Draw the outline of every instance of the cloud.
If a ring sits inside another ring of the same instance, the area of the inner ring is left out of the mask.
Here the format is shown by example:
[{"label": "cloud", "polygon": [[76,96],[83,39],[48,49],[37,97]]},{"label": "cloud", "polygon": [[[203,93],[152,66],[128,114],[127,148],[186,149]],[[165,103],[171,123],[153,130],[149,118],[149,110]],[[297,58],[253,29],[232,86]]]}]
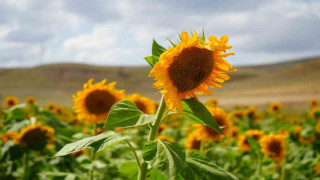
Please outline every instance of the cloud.
[{"label": "cloud", "polygon": [[227,34],[230,42],[236,55],[228,59],[234,64],[264,63],[310,56],[320,55],[320,35],[317,31],[320,27],[320,2],[315,0],[304,1],[300,0],[275,0],[267,1],[245,0],[240,2],[235,0],[215,1],[208,0],[196,1],[169,0],[157,1],[138,0],[134,1],[127,0],[119,1],[115,0],[105,1],[94,0],[89,3],[84,0],[70,0],[66,1],[60,0],[47,2],[40,0],[2,0],[0,4],[0,61],[3,66],[26,66],[35,65],[44,62],[81,62],[99,64],[125,65],[146,64],[143,60],[144,56],[150,55],[151,44],[153,38],[166,47],[170,46],[167,38],[174,40],[178,38],[177,34],[183,30],[191,31],[204,29],[207,36],[212,34],[219,36]]}]

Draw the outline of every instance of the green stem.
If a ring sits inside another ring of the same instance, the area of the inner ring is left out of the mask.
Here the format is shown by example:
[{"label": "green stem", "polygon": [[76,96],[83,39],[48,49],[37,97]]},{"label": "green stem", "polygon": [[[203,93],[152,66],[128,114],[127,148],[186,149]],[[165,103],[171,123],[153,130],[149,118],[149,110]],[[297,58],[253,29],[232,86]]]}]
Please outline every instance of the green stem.
[{"label": "green stem", "polygon": [[201,141],[200,144],[200,151],[202,154],[206,154],[204,153],[205,147],[204,146],[205,142],[203,141]]},{"label": "green stem", "polygon": [[127,143],[131,149],[135,157],[137,163],[140,168],[141,165],[140,160],[138,156],[137,155],[136,151],[135,150],[128,140],[126,140]]},{"label": "green stem", "polygon": [[284,159],[284,161],[282,165],[281,170],[280,180],[285,180],[286,168],[285,170],[286,159]]},{"label": "green stem", "polygon": [[24,171],[23,174],[22,179],[26,179],[25,175],[26,177],[26,173],[28,168],[29,157],[28,156],[29,152],[25,152],[27,153],[24,153],[23,162],[23,167]]},{"label": "green stem", "polygon": [[[94,161],[95,157],[95,151],[92,147],[92,149],[90,149],[90,158],[92,162]],[[89,179],[92,180],[93,179],[93,175],[94,171],[93,169],[89,169],[89,173],[88,171],[89,175]],[[94,137],[97,133],[97,125],[95,122],[93,126],[94,130]]]},{"label": "green stem", "polygon": [[258,157],[259,155],[258,160],[258,167],[256,173],[259,178],[261,175],[262,163],[264,155],[264,154],[259,153]]},{"label": "green stem", "polygon": [[[156,139],[158,132],[158,130],[161,124],[161,122],[165,113],[166,107],[164,96],[163,94],[160,104],[156,114],[156,119],[152,125],[151,129],[150,130],[148,141],[152,141]],[[143,160],[139,170],[138,180],[145,180],[147,172],[147,168],[148,164]]]}]

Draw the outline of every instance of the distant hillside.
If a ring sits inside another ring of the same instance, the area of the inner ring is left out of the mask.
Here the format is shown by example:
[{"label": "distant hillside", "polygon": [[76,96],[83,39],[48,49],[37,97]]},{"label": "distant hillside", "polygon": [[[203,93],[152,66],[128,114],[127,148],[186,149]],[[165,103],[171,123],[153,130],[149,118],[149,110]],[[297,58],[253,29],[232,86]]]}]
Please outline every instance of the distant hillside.
[{"label": "distant hillside", "polygon": [[[72,106],[72,95],[83,88],[83,84],[91,78],[97,81],[107,78],[108,82],[117,81],[116,89],[125,89],[127,94],[138,92],[145,96],[158,100],[161,95],[151,86],[154,82],[153,78],[149,78],[148,74],[151,69],[149,66],[137,67],[113,67],[97,66],[81,64],[49,64],[30,68],[12,69],[0,69],[0,101],[2,102],[4,98],[9,95],[14,95],[22,100],[28,96],[35,96],[39,101],[39,103],[44,105],[51,102],[67,106]],[[222,105],[239,105],[247,103],[249,97],[251,104],[265,104],[270,101],[287,99],[299,97],[297,102],[303,101],[305,102],[308,98],[319,97],[320,91],[320,58],[308,59],[267,65],[235,67],[239,70],[231,75],[231,79],[225,83],[223,88],[219,89],[215,89],[213,97],[219,98]],[[204,100],[211,97],[200,97]]]}]

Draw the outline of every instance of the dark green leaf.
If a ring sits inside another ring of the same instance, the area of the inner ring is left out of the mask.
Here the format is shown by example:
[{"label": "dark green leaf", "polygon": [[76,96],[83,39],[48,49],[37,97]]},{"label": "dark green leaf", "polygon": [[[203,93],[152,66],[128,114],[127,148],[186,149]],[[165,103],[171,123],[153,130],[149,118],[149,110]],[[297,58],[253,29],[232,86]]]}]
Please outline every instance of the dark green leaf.
[{"label": "dark green leaf", "polygon": [[[177,143],[169,143],[164,141],[158,140],[156,140],[157,145],[156,147],[157,149],[153,159],[150,162],[153,168],[154,168],[168,179],[174,179],[178,174],[181,171],[185,168],[185,157],[186,159],[184,148],[180,145]],[[150,156],[147,157],[151,157],[151,154]]]},{"label": "dark green leaf", "polygon": [[153,122],[156,117],[154,116],[156,115],[148,115],[139,110],[133,102],[126,100],[122,100],[112,106],[104,126],[106,128],[118,128],[131,127],[143,125]]},{"label": "dark green leaf", "polygon": [[98,135],[82,139],[73,143],[68,144],[63,147],[59,152],[55,154],[55,158],[57,156],[62,156],[75,152],[77,152],[83,149],[90,148],[94,148],[97,153],[107,147],[110,147],[116,144],[125,140],[127,139],[125,137],[121,137],[113,132],[111,131],[108,132],[105,132]]},{"label": "dark green leaf", "polygon": [[157,142],[153,141],[149,141],[145,143],[143,150],[143,158],[145,161],[149,161],[151,160],[155,157],[157,150]]},{"label": "dark green leaf", "polygon": [[182,101],[183,113],[185,115],[196,122],[212,128],[213,129],[217,132],[221,134],[223,134],[223,133],[220,128],[218,123],[216,121],[212,116],[211,114],[207,109],[202,103],[198,101],[193,98],[189,98],[191,99],[186,99]]},{"label": "dark green leaf", "polygon": [[[219,180],[237,180],[238,178],[226,171],[220,167],[214,164],[198,152],[194,151],[187,156],[186,161],[187,167],[185,171],[188,171],[187,176],[186,176],[185,172],[183,175],[186,180],[195,180],[193,179],[210,180],[216,179]],[[190,170],[195,176],[191,176]]]},{"label": "dark green leaf", "polygon": [[129,177],[127,178],[134,180],[132,179],[137,179],[139,171],[139,169],[136,162],[126,162],[122,164],[119,169],[119,173],[124,176]]},{"label": "dark green leaf", "polygon": [[144,58],[153,68],[155,64],[159,61],[159,57],[157,56],[148,56]]},{"label": "dark green leaf", "polygon": [[153,56],[157,56],[160,57],[160,55],[166,51],[166,49],[160,45],[153,39],[152,50],[152,54]]}]

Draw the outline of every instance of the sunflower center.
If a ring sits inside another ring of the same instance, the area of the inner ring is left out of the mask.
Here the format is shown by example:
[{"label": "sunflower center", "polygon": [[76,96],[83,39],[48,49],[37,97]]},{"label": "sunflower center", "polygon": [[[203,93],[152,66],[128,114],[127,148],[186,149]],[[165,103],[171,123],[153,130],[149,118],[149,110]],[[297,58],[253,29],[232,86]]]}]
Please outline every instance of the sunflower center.
[{"label": "sunflower center", "polygon": [[40,129],[36,128],[38,129],[29,130],[31,131],[26,132],[22,138],[22,142],[26,143],[27,144],[38,143],[43,141],[47,139],[48,138],[45,133],[45,132]]},{"label": "sunflower center", "polygon": [[281,150],[281,143],[278,141],[272,141],[269,146],[269,148],[270,152],[272,152],[275,156],[276,154],[276,156],[280,154]]},{"label": "sunflower center", "polygon": [[279,107],[278,106],[274,106],[273,109],[274,111],[278,111]]},{"label": "sunflower center", "polygon": [[200,141],[196,139],[195,138],[192,142],[192,143],[191,147],[192,145],[191,149],[195,149],[200,150],[201,145],[201,141]]},{"label": "sunflower center", "polygon": [[12,105],[10,106],[14,105],[14,101],[13,100],[9,100],[8,103],[8,105]]},{"label": "sunflower center", "polygon": [[95,114],[100,114],[107,113],[110,109],[111,107],[114,103],[115,99],[108,91],[104,90],[96,90],[89,93],[85,99],[85,104],[86,108],[90,113]]},{"label": "sunflower center", "polygon": [[189,47],[191,48],[184,49],[179,55],[175,57],[175,61],[171,64],[168,70],[170,77],[173,83],[177,88],[178,92],[184,92],[195,89],[197,87],[203,82],[204,82],[211,73],[213,68],[214,60],[212,51],[195,47]]},{"label": "sunflower center", "polygon": [[140,101],[136,101],[135,103],[137,107],[140,111],[145,112],[146,110],[146,108],[144,104]]}]

